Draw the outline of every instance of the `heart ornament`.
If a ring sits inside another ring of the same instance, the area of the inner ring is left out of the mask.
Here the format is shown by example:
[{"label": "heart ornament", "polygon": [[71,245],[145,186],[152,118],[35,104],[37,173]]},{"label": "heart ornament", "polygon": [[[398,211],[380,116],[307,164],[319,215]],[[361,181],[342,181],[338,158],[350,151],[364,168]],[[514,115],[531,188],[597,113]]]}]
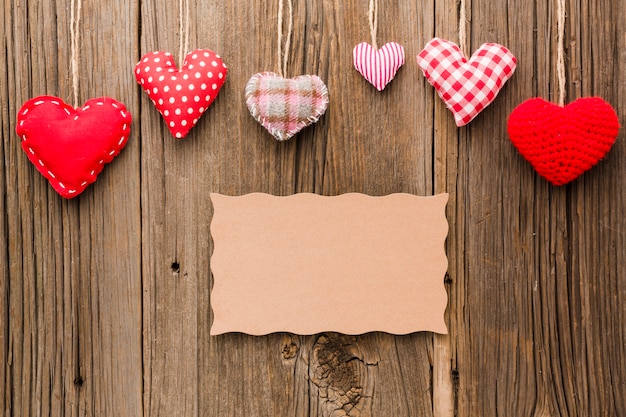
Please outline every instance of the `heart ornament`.
[{"label": "heart ornament", "polygon": [[187,54],[181,69],[177,68],[172,56],[169,52],[158,51],[145,54],[135,67],[135,78],[147,94],[163,117],[172,135],[176,138],[180,139],[185,137],[203,114],[215,100],[225,81],[228,69],[219,55],[209,49],[198,49]]},{"label": "heart ornament", "polygon": [[394,42],[390,42],[382,46],[380,49],[376,50],[367,42],[362,42],[353,49],[353,56],[355,69],[369,82],[379,91],[382,91],[386,86],[394,77],[399,69],[405,62],[405,57],[404,48],[399,44]]},{"label": "heart ornament", "polygon": [[305,127],[317,122],[326,111],[329,101],[327,88],[323,81],[316,75],[305,75],[289,79],[270,72],[254,74],[249,80],[245,89],[245,97],[247,106],[252,116],[278,140],[283,141],[288,140]]},{"label": "heart ornament", "polygon": [[598,163],[607,153],[615,142],[620,127],[617,114],[610,104],[597,96],[578,99],[562,108],[541,98],[530,99],[517,106],[508,118],[508,131],[510,140],[520,153],[542,177],[557,186],[567,184]]},{"label": "heart ornament", "polygon": [[515,57],[508,49],[501,45],[493,43],[486,43],[476,50],[468,61],[458,46],[452,42],[434,37],[418,55],[417,62],[428,81],[435,89],[448,108],[453,113],[457,127],[466,125],[494,100],[505,83],[514,73],[517,61]]},{"label": "heart ornament", "polygon": [[113,99],[106,97],[90,99],[80,108],[75,108],[65,103],[59,98],[51,96],[39,96],[25,102],[18,112],[16,132],[21,139],[21,146],[28,158],[36,168],[62,197],[70,199],[77,196],[90,184],[94,182],[106,163],[110,163],[126,144],[130,135],[131,115],[123,104]]}]

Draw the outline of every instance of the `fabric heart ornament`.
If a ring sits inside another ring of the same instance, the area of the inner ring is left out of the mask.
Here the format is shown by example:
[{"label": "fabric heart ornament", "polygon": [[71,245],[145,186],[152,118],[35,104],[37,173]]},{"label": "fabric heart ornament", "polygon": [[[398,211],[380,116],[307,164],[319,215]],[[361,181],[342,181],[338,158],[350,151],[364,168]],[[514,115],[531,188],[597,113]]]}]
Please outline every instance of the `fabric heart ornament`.
[{"label": "fabric heart ornament", "polygon": [[508,49],[501,45],[493,43],[485,43],[474,53],[468,61],[458,46],[452,42],[434,37],[418,55],[417,62],[428,81],[435,89],[448,108],[453,113],[457,127],[466,125],[494,100],[505,83],[514,73],[517,61],[515,57]]},{"label": "fabric heart ornament", "polygon": [[279,141],[288,140],[305,127],[317,122],[325,112],[329,103],[327,87],[317,75],[305,75],[290,79],[286,79],[274,73],[265,72],[253,75],[249,80],[245,89],[245,97],[247,106],[253,117]]},{"label": "fabric heart ornament", "polygon": [[520,153],[534,168],[539,174],[556,186],[567,184],[595,165],[609,151],[616,139],[620,126],[615,110],[607,102],[597,97],[579,98],[562,108],[541,98],[530,99],[516,107],[509,117],[508,130],[510,140]]},{"label": "fabric heart ornament", "polygon": [[354,65],[356,70],[379,91],[382,91],[386,86],[394,77],[399,69],[405,62],[405,57],[404,48],[397,43],[391,42],[384,45],[376,51],[368,42],[362,42],[356,46],[353,50]]},{"label": "fabric heart ornament", "polygon": [[180,139],[185,137],[216,98],[225,81],[228,69],[219,55],[209,49],[199,49],[186,54],[182,69],[177,69],[172,56],[169,52],[158,51],[145,54],[135,67],[135,77],[163,117],[172,135],[176,138]]},{"label": "fabric heart ornament", "polygon": [[65,198],[72,198],[78,195],[90,184],[94,182],[106,163],[110,163],[126,144],[130,135],[131,115],[123,104],[111,98],[106,97],[90,99],[83,107],[77,109],[65,103],[59,98],[51,96],[40,96],[26,101],[18,112],[16,132],[22,138],[21,145],[28,158],[59,194]]}]

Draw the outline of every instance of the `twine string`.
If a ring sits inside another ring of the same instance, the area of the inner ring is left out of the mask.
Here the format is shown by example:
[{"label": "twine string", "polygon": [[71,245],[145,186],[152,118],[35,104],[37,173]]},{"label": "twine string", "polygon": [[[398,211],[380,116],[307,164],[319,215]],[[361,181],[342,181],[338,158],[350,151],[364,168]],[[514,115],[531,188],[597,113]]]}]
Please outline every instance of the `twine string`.
[{"label": "twine string", "polygon": [[368,14],[371,38],[372,38],[372,46],[374,49],[378,49],[377,44],[377,38],[378,16],[378,0],[370,0]]},{"label": "twine string", "polygon": [[469,57],[468,51],[467,38],[467,23],[466,4],[466,0],[460,0],[459,13],[459,26],[458,24],[459,32],[459,45],[464,56]]},{"label": "twine string", "polygon": [[189,46],[189,28],[190,24],[189,9],[189,0],[179,0],[179,68],[181,68],[184,64],[185,55],[188,50]]},{"label": "twine string", "polygon": [[70,42],[71,56],[70,60],[71,64],[71,71],[73,94],[73,106],[76,108],[79,104],[79,57],[80,48],[79,47],[79,32],[82,4],[82,0],[71,0],[70,7],[71,8],[70,15]]},{"label": "twine string", "polygon": [[565,57],[564,37],[565,33],[565,23],[566,17],[565,4],[565,0],[557,0],[557,29],[558,33],[557,50],[557,67],[558,89],[558,104],[564,107],[566,95],[566,80]]},{"label": "twine string", "polygon": [[279,0],[277,29],[278,35],[278,61],[279,75],[285,77],[287,72],[287,67],[289,56],[291,39],[293,27],[293,5],[292,0],[288,0],[288,28],[283,48],[283,31],[284,7],[283,0]]}]

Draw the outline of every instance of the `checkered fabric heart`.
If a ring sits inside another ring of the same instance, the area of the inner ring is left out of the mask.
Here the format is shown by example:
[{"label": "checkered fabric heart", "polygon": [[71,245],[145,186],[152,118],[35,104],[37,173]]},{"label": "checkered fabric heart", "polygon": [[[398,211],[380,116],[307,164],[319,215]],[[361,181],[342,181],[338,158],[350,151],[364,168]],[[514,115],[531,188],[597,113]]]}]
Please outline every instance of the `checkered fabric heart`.
[{"label": "checkered fabric heart", "polygon": [[494,100],[502,87],[515,71],[517,59],[508,49],[501,45],[493,43],[483,44],[472,56],[468,61],[458,46],[452,42],[434,37],[418,55],[417,62],[430,84],[434,86],[443,101],[454,115],[457,127],[466,125]]},{"label": "checkered fabric heart", "polygon": [[394,42],[390,42],[382,46],[380,49],[376,50],[367,42],[362,42],[353,48],[353,57],[355,69],[369,82],[379,91],[382,91],[386,86],[394,77],[399,69],[405,62],[405,57],[404,48],[399,44]]},{"label": "checkered fabric heart", "polygon": [[246,104],[252,116],[274,136],[277,140],[282,141],[289,139],[302,129],[318,121],[326,110],[328,103],[328,93],[326,85],[317,75],[305,75],[290,79],[286,79],[274,73],[265,72],[253,75],[248,82],[245,89]]}]

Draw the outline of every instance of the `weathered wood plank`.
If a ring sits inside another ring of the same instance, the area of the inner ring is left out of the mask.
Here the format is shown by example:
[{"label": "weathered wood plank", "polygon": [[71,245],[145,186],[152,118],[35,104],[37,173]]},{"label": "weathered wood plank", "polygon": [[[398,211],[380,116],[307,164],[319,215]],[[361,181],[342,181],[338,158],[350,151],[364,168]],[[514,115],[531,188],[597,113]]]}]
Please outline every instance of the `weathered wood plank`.
[{"label": "weathered wood plank", "polygon": [[[553,75],[553,45],[554,21],[548,4],[531,7],[522,2],[496,3],[471,1],[471,52],[485,42],[497,42],[506,45],[519,58],[517,71],[494,103],[465,128],[459,143],[458,210],[465,227],[456,241],[461,249],[455,251],[461,264],[456,269],[461,273],[456,284],[460,295],[456,301],[458,334],[456,342],[456,361],[458,372],[458,415],[541,415],[543,406],[547,406],[550,414],[559,411],[551,407],[550,399],[541,399],[549,389],[534,379],[542,377],[542,368],[537,369],[535,361],[543,357],[542,351],[533,348],[534,339],[543,329],[534,330],[540,322],[533,315],[533,309],[541,309],[545,302],[532,299],[537,280],[549,279],[543,268],[553,264],[553,259],[542,256],[542,251],[548,250],[552,231],[539,229],[545,217],[554,218],[556,213],[549,208],[548,185],[539,180],[507,140],[506,121],[508,115],[519,102],[538,94],[547,96],[550,90],[536,86],[529,90],[529,81],[538,78],[541,83],[548,83],[553,79],[536,74]],[[537,204],[541,213],[532,213]]]},{"label": "weathered wood plank", "polygon": [[[451,114],[434,90],[422,76],[423,92],[433,97],[434,122],[433,130],[434,140],[434,193],[446,192],[450,194],[446,213],[449,223],[449,229],[446,247],[449,265],[446,286],[449,298],[446,319],[448,326],[448,335],[433,335],[433,416],[438,417],[450,417],[455,415],[456,406],[457,374],[454,341],[461,343],[457,319],[463,311],[463,306],[459,304],[463,293],[463,268],[464,240],[460,237],[463,235],[464,219],[457,209],[463,200],[463,190],[457,189],[458,161],[459,141],[466,140],[465,129],[458,129]],[[434,15],[434,28],[428,39],[423,39],[423,46],[434,36],[460,43],[461,11],[462,3],[450,2],[435,2]],[[465,2],[466,28],[470,28],[471,16],[471,2]]]},{"label": "weathered wood plank", "polygon": [[[465,200],[463,217],[468,221],[466,248],[466,285],[467,313],[459,323],[466,327],[458,339],[468,347],[459,351],[459,415],[620,415],[613,393],[617,387],[609,374],[623,374],[623,368],[607,370],[603,358],[614,358],[610,362],[619,364],[623,349],[614,348],[624,342],[622,328],[608,326],[601,329],[594,324],[623,313],[603,289],[619,275],[614,258],[597,258],[598,248],[613,247],[618,237],[599,224],[619,229],[611,214],[611,196],[620,194],[600,171],[610,169],[618,179],[621,173],[611,164],[620,144],[602,164],[570,186],[555,189],[540,179],[506,142],[494,139],[506,137],[502,120],[520,101],[537,95],[556,101],[556,4],[536,4],[534,11],[521,4],[508,3],[511,13],[508,17],[488,3],[472,3],[472,39],[494,34],[497,39],[505,40],[520,60],[516,75],[506,89],[506,97],[495,102],[490,114],[498,110],[498,103],[506,110],[498,117],[474,121],[471,131],[471,143],[459,161],[472,176],[472,161],[481,161],[476,179],[461,179],[476,197]],[[617,5],[607,2],[571,2],[568,12],[569,97],[596,94],[603,85],[602,95],[617,101],[616,90],[605,88],[614,82],[618,65],[606,65],[598,59],[591,63],[585,59],[595,51],[613,51],[623,39],[617,36],[611,19],[591,21],[592,17],[618,15]],[[602,337],[608,333],[612,336],[608,345]],[[490,237],[502,235],[502,240],[490,241]],[[527,80],[534,81],[531,89]]]},{"label": "weathered wood plank", "polygon": [[[7,261],[0,263],[0,357],[3,364],[0,368],[0,400],[4,409],[8,409],[10,405],[6,398],[6,394],[10,391],[10,382],[7,377],[7,364],[9,360],[8,354],[9,338],[8,324],[9,320],[9,253],[8,230],[9,225],[7,207],[7,198],[1,198],[0,203],[0,219],[4,219],[0,224],[0,256]],[[2,66],[6,68],[0,79],[0,127],[3,140],[0,143],[0,174],[0,193],[5,196],[7,192],[6,163],[5,138],[9,136],[11,127],[8,121],[11,114],[9,99],[9,80],[8,61]],[[6,7],[0,9],[0,33],[5,34],[0,40],[1,50],[6,51],[5,59],[9,59],[9,53],[12,37],[7,35],[6,27],[8,18]]]},{"label": "weathered wood plank", "polygon": [[[3,114],[3,150],[7,229],[2,237],[7,244],[7,272],[2,284],[8,303],[3,310],[3,332],[5,336],[3,409],[11,415],[142,415],[141,392],[141,344],[140,265],[138,135],[134,134],[126,149],[100,176],[97,182],[74,200],[63,201],[27,160],[20,147],[20,140],[15,134],[15,114],[22,102],[31,97],[43,94],[58,95],[71,103],[72,91],[69,76],[69,1],[51,2],[30,1],[5,3],[3,29],[7,42],[6,81],[3,85]],[[104,4],[84,4],[80,36],[83,53],[80,57],[80,99],[106,94],[122,101],[130,108],[136,108],[137,94],[127,87],[132,75],[120,70],[132,62],[137,40],[137,11],[134,2],[120,2],[113,8]]]},{"label": "weathered wood plank", "polygon": [[[592,170],[571,186],[567,209],[571,224],[569,232],[572,254],[567,287],[567,312],[570,318],[570,326],[563,329],[564,339],[569,345],[564,358],[569,361],[563,370],[572,377],[565,396],[568,408],[589,415],[620,415],[626,413],[623,393],[626,370],[624,359],[626,306],[618,301],[626,294],[623,276],[624,270],[623,223],[624,196],[622,191],[625,174],[623,166],[624,144],[618,139],[614,149]],[[623,110],[619,107],[624,95],[623,79],[626,67],[623,51],[626,40],[623,35],[624,3],[598,0],[584,2],[576,2],[570,6],[569,13],[575,26],[571,31],[577,38],[571,38],[569,44],[570,57],[569,66],[569,100],[585,96],[601,96],[615,107],[623,124]],[[609,19],[611,15],[621,19]]]},{"label": "weathered wood plank", "polygon": [[[142,194],[142,256],[144,292],[143,297],[143,332],[144,404],[146,416],[177,415],[206,415],[206,392],[213,394],[220,384],[216,381],[210,385],[199,385],[200,378],[204,380],[215,374],[215,370],[206,368],[206,354],[211,348],[208,332],[210,314],[208,301],[209,281],[209,229],[210,207],[208,195],[215,180],[209,174],[211,169],[219,169],[221,165],[216,153],[217,145],[228,142],[228,132],[219,130],[231,124],[226,117],[229,92],[230,74],[218,98],[185,140],[175,140],[166,128],[161,117],[145,94],[141,96],[142,160],[142,189],[151,191]],[[177,65],[181,58],[179,52],[179,10],[177,2],[147,1],[141,3],[141,55],[152,51],[163,50],[171,52]],[[220,32],[226,22],[218,2],[190,3],[190,49],[207,48],[222,54],[227,66],[231,64],[220,43]],[[245,14],[247,7],[240,10]]]}]

